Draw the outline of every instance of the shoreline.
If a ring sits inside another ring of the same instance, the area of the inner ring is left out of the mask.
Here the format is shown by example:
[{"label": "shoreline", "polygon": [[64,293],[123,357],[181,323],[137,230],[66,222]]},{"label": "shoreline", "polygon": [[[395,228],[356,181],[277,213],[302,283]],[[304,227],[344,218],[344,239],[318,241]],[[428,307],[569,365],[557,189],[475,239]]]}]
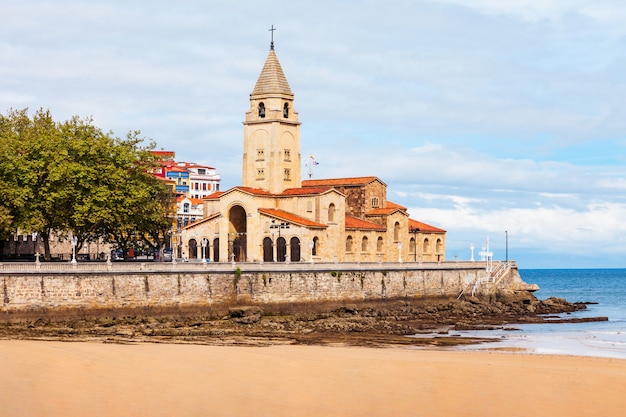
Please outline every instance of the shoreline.
[{"label": "shoreline", "polygon": [[177,415],[223,415],[236,416],[263,415],[313,416],[324,415],[350,416],[415,415],[441,416],[460,415],[467,416],[588,415],[620,416],[626,404],[623,388],[626,383],[626,361],[606,358],[490,352],[445,351],[432,349],[311,346],[299,345],[278,345],[265,347],[225,346],[161,343],[136,343],[131,345],[87,342],[0,340],[0,363],[4,364],[0,378],[0,412],[3,416],[44,415],[55,417],[149,415],[153,417]]}]

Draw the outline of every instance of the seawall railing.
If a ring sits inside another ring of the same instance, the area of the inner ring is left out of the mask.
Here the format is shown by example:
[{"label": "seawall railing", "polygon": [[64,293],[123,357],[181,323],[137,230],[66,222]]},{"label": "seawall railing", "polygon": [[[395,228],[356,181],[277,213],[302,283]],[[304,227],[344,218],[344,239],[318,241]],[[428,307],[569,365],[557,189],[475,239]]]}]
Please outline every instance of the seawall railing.
[{"label": "seawall railing", "polygon": [[65,262],[8,262],[0,263],[0,275],[13,274],[39,274],[43,273],[58,274],[69,274],[112,273],[171,272],[181,273],[190,272],[231,272],[238,268],[243,272],[279,272],[292,271],[296,272],[327,271],[379,271],[402,270],[464,270],[473,269],[478,270],[486,268],[486,262],[452,261],[444,262],[373,262],[369,263],[299,262],[288,263],[284,262],[266,262],[262,263],[242,262],[103,262],[79,262],[75,263]]}]

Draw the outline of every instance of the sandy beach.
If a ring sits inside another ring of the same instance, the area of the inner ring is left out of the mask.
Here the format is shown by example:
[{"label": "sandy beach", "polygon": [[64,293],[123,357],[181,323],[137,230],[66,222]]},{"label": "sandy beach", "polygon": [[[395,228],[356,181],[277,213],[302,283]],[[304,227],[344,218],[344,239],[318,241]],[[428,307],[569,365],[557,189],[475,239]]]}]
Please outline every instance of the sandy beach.
[{"label": "sandy beach", "polygon": [[324,416],[622,416],[626,407],[626,361],[617,359],[482,352],[437,351],[400,348],[377,349],[356,347],[296,346],[247,347],[170,344],[107,344],[96,342],[73,342],[2,340],[0,344],[0,415],[5,417],[22,416]]}]

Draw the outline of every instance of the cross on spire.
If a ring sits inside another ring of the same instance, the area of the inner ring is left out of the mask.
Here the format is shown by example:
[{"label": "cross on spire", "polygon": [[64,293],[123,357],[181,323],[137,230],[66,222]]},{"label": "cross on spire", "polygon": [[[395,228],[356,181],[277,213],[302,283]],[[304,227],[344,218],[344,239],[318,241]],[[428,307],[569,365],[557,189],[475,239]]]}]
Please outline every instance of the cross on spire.
[{"label": "cross on spire", "polygon": [[273,27],[273,25],[272,24],[271,29],[267,30],[271,32],[271,42],[270,49],[273,50],[275,50],[274,49],[273,32],[277,29]]}]

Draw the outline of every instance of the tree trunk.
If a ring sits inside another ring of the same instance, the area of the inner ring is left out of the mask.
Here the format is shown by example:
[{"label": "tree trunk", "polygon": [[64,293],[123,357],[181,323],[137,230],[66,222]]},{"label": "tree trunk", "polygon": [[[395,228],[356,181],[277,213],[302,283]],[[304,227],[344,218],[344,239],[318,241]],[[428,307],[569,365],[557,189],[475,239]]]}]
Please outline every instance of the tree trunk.
[{"label": "tree trunk", "polygon": [[44,260],[46,261],[50,261],[51,259],[50,248],[49,235],[49,231],[44,231],[40,233],[39,234],[42,240],[44,248]]}]

